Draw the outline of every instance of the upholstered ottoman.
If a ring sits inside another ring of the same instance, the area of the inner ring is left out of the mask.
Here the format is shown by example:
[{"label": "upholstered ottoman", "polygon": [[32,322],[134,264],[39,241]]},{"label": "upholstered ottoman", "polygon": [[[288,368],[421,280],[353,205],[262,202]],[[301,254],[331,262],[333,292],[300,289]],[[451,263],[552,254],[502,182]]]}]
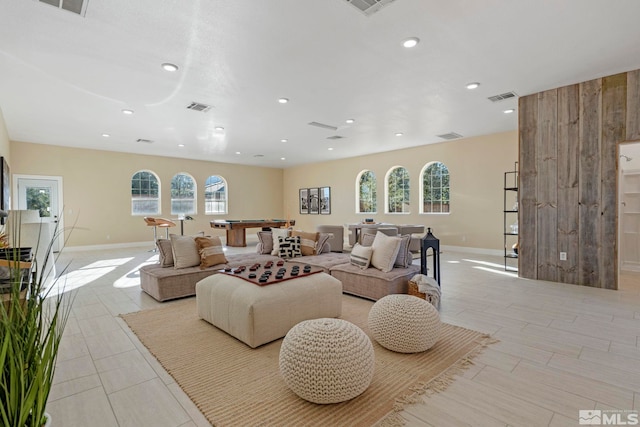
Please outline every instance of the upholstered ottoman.
[{"label": "upholstered ottoman", "polygon": [[321,272],[302,277],[262,286],[225,274],[217,274],[206,278],[196,283],[196,296],[198,316],[253,348],[283,337],[297,323],[309,319],[339,317],[341,313],[342,295],[342,285],[340,281],[325,273]]},{"label": "upholstered ottoman", "polygon": [[396,294],[384,297],[377,301],[370,310],[368,318],[368,325],[374,339],[382,346],[393,351],[403,353],[413,353],[425,351],[432,347],[439,340],[441,325],[439,314],[436,308],[428,302],[418,297],[402,294]]},{"label": "upholstered ottoman", "polygon": [[369,338],[359,327],[343,319],[331,319],[327,318],[304,321],[296,325],[287,333],[280,349],[279,360],[280,373],[286,385],[300,397],[313,403],[324,404],[343,402],[358,396],[368,388],[374,373],[375,363],[373,347]]}]

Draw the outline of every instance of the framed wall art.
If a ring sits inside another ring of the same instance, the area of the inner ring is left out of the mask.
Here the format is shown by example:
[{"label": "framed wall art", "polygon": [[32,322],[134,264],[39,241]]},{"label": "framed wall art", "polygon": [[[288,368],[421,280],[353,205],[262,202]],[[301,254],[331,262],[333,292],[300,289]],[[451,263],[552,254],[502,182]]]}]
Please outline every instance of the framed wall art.
[{"label": "framed wall art", "polygon": [[309,196],[308,200],[309,212],[311,214],[319,214],[320,203],[319,196],[319,188],[309,188],[308,191]]},{"label": "framed wall art", "polygon": [[300,214],[309,214],[308,193],[308,189],[304,188],[303,188],[299,190],[299,198]]},{"label": "framed wall art", "polygon": [[331,214],[331,202],[330,187],[321,187],[319,195],[320,199],[320,214]]},{"label": "framed wall art", "polygon": [[[5,157],[1,157],[0,160],[0,210],[7,211],[11,209],[11,195],[10,174],[9,167]],[[5,224],[5,218],[3,216],[0,223]]]}]

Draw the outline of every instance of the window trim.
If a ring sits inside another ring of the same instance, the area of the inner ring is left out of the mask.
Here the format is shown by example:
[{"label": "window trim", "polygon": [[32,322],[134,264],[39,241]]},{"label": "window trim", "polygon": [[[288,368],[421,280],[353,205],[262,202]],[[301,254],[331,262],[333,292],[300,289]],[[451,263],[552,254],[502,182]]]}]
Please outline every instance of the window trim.
[{"label": "window trim", "polygon": [[[402,215],[411,214],[411,198],[411,175],[406,167],[399,165],[395,165],[390,167],[385,175],[384,183],[385,185],[385,214],[396,215]],[[409,210],[400,212],[390,212],[389,207],[389,195],[390,197],[389,188],[389,178],[394,170],[398,169],[402,168],[406,173],[409,185],[409,190],[408,199],[403,199],[403,204],[408,204]]]},{"label": "window trim", "polygon": [[[378,197],[377,196],[377,187],[378,181],[375,172],[369,169],[364,169],[357,175],[355,183],[355,210],[356,214],[369,215],[373,215],[377,214]],[[375,211],[369,212],[362,212],[360,209],[360,198],[361,180],[363,175],[368,172],[373,175],[374,182],[373,183],[373,189],[375,192],[375,202],[373,205]]]},{"label": "window trim", "polygon": [[[170,181],[170,214],[179,216],[182,215],[197,215],[198,211],[198,185],[197,181],[194,176],[187,172],[178,172],[174,174]],[[174,179],[180,175],[184,175],[189,177],[192,181],[194,185],[193,196],[193,212],[174,212],[173,207],[173,202],[174,200],[171,193]]]},{"label": "window trim", "polygon": [[[206,215],[228,215],[228,181],[221,175],[213,174],[215,175],[210,175],[206,178],[204,186],[204,206],[205,204],[204,213]],[[206,207],[208,202],[206,195],[207,187],[207,181],[214,176],[220,178],[224,184],[225,191],[224,192],[224,212],[208,212]]]},{"label": "window trim", "polygon": [[[162,184],[158,174],[151,170],[147,169],[142,169],[137,171],[132,174],[129,183],[129,194],[131,202],[131,215],[134,216],[140,217],[156,215],[162,215],[162,196],[161,198],[162,190]],[[150,212],[138,213],[134,212],[133,206],[133,202],[132,185],[134,177],[138,174],[144,172],[148,173],[154,176],[158,185],[157,204],[157,212]]]},{"label": "window trim", "polygon": [[[421,170],[420,174],[419,185],[420,186],[419,193],[419,215],[447,215],[451,214],[451,174],[448,166],[444,162],[437,160],[426,163]],[[424,209],[425,200],[424,199],[424,174],[429,167],[438,163],[444,165],[449,173],[449,212],[425,212]]]}]

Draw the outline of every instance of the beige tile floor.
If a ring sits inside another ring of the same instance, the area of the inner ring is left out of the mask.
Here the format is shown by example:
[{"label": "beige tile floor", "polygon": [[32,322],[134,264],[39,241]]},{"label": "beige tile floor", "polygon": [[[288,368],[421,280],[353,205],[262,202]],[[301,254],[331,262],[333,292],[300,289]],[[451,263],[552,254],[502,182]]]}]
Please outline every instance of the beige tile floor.
[{"label": "beige tile floor", "polygon": [[[476,359],[475,364],[443,392],[424,399],[424,403],[407,407],[403,414],[408,426],[577,426],[580,409],[621,410],[640,410],[640,276],[623,277],[624,290],[614,291],[520,279],[504,271],[502,257],[445,251],[441,256],[443,292],[441,314],[443,321],[492,334],[500,340]],[[102,251],[64,252],[59,261],[71,261],[70,271],[65,275],[67,288],[75,288],[76,297],[58,361],[55,383],[47,406],[56,426],[73,427],[131,426],[176,427],[210,426],[195,406],[129,330],[118,314],[161,306],[140,290],[137,269],[143,264],[156,261],[156,255],[142,247]]]}]

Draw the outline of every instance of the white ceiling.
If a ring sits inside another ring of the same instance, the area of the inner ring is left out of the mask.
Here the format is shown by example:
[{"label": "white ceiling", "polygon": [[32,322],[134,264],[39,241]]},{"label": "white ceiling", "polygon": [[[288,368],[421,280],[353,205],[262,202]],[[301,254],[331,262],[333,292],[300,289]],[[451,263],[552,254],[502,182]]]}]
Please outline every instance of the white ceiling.
[{"label": "white ceiling", "polygon": [[[274,167],[282,167],[442,142],[438,135],[455,132],[467,137],[517,129],[517,114],[505,115],[502,110],[517,107],[517,98],[493,103],[487,97],[513,91],[521,96],[564,85],[640,68],[640,0],[396,0],[369,17],[344,0],[89,0],[84,17],[32,0],[0,0],[0,101],[10,140]],[[214,106],[206,113],[185,109],[193,101]],[[400,46],[407,37],[419,37],[421,41],[413,50]],[[307,125],[312,121],[337,126],[336,132]],[[167,61],[181,68],[170,74],[160,67]],[[473,92],[465,89],[466,82],[480,81],[481,86]],[[131,117],[121,114],[122,108],[136,111]],[[278,104],[280,96],[291,99],[288,104]],[[139,138],[153,140],[152,144],[136,142]],[[337,134],[344,139],[326,139]],[[357,120],[348,126],[345,119]]]}]

